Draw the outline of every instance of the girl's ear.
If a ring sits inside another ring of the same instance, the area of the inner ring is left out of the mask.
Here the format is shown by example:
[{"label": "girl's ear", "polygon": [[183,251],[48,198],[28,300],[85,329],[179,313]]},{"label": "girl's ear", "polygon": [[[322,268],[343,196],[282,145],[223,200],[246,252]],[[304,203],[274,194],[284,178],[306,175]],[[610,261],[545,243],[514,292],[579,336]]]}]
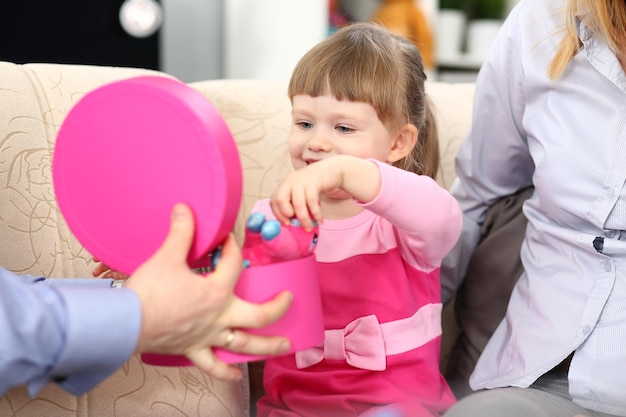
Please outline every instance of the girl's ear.
[{"label": "girl's ear", "polygon": [[386,162],[393,163],[407,156],[413,149],[417,141],[419,132],[415,125],[411,124],[405,124],[396,134]]}]

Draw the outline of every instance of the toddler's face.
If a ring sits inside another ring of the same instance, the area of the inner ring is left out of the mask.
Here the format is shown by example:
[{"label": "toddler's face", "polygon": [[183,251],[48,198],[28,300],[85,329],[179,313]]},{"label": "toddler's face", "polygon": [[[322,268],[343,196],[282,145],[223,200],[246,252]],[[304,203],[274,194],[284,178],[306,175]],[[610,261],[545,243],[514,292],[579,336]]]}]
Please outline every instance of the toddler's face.
[{"label": "toddler's face", "polygon": [[289,151],[294,168],[299,169],[310,163],[335,155],[343,154],[386,161],[393,143],[392,137],[379,118],[373,106],[367,103],[360,102],[341,101],[329,94],[316,97],[305,95],[297,95],[293,97],[292,126],[289,141]]}]

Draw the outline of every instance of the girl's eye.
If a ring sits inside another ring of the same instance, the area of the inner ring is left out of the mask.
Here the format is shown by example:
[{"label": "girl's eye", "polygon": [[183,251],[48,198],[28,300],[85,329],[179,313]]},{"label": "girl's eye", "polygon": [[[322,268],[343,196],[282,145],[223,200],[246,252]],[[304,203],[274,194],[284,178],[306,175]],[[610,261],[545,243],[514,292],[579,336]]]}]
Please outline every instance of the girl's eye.
[{"label": "girl's eye", "polygon": [[336,129],[337,130],[341,133],[348,133],[352,131],[353,129],[350,128],[345,126],[337,126]]},{"label": "girl's eye", "polygon": [[303,129],[308,129],[312,128],[312,123],[304,121],[299,122],[295,123]]}]

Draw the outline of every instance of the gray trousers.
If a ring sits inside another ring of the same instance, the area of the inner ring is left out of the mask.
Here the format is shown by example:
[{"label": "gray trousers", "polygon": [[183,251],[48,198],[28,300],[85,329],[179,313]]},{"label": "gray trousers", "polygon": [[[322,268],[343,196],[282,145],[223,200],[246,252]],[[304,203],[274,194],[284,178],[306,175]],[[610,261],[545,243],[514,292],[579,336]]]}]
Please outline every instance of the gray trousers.
[{"label": "gray trousers", "polygon": [[586,409],[574,403],[569,395],[567,373],[554,371],[548,373],[540,378],[529,388],[522,388],[510,387],[479,391],[463,398],[445,413],[443,417],[619,417]]}]

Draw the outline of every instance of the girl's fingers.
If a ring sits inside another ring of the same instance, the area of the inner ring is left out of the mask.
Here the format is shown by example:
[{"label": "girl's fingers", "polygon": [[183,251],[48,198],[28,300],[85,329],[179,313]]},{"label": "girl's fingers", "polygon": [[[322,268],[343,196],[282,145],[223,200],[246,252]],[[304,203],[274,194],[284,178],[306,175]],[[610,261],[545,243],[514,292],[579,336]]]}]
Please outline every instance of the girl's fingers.
[{"label": "girl's fingers", "polygon": [[313,222],[316,221],[320,224],[322,223],[322,218],[320,202],[319,197],[319,190],[316,189],[311,191],[306,192],[304,197],[306,204],[305,208],[306,210],[301,213],[299,219],[306,231],[311,231],[313,228]]},{"label": "girl's fingers", "polygon": [[107,266],[100,262],[97,262],[99,263],[95,266],[93,272],[92,270],[92,275],[95,277],[97,277],[104,273],[108,271],[109,269]]},{"label": "girl's fingers", "polygon": [[307,204],[311,218],[319,223],[320,225],[323,221],[322,214],[321,205],[319,197],[319,193],[313,193],[307,197]]},{"label": "girl's fingers", "polygon": [[292,202],[291,190],[286,187],[279,187],[274,193],[270,201],[270,205],[274,214],[279,222],[284,225],[288,225],[290,220],[295,214]]}]

